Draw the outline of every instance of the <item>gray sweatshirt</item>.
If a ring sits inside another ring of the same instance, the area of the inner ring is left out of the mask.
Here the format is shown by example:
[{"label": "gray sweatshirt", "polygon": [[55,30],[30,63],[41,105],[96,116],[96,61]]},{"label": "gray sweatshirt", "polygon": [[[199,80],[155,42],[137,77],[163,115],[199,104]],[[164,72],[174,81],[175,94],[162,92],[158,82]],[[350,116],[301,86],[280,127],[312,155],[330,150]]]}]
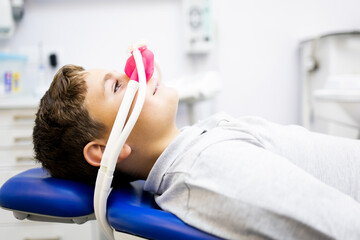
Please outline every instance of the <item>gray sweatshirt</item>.
[{"label": "gray sweatshirt", "polygon": [[360,145],[360,141],[329,136],[310,132],[299,126],[281,126],[256,117],[246,117],[235,119],[225,114],[218,114],[193,126],[184,128],[180,134],[168,147],[159,158],[152,169],[144,186],[145,190],[155,193],[155,200],[161,208],[174,214],[188,224],[207,232],[226,239],[360,239]]}]

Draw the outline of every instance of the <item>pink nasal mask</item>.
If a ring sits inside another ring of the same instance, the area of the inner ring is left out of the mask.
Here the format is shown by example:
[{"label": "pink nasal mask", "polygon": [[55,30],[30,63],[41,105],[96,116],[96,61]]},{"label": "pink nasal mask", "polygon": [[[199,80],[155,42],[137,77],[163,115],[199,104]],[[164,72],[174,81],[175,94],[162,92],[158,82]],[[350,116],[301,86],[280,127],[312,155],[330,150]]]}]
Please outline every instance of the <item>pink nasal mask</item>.
[{"label": "pink nasal mask", "polygon": [[[147,81],[152,77],[154,70],[154,56],[153,52],[148,49],[147,50],[147,46],[143,46],[139,48],[139,50],[142,56],[142,58],[144,65],[146,80]],[[130,80],[139,81],[138,76],[138,72],[137,72],[135,60],[133,54],[131,54],[131,55],[128,59],[125,66],[125,73],[129,78]]]}]

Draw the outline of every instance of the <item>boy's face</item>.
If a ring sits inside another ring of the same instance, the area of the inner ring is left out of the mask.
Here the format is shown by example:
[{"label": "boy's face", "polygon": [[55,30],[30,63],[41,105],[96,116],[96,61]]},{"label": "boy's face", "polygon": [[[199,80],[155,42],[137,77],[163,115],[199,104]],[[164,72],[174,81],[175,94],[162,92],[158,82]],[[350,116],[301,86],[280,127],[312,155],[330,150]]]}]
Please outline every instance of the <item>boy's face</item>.
[{"label": "boy's face", "polygon": [[[174,128],[178,102],[178,96],[175,90],[159,83],[157,78],[153,78],[148,81],[145,101],[142,110],[133,130],[129,137],[128,141],[134,142],[138,145],[142,143],[147,145],[146,141],[151,141],[170,130],[169,128]],[[105,134],[106,141],[110,133],[118,111],[125,93],[129,78],[125,75],[114,71],[110,71],[103,69],[93,69],[87,71],[85,79],[87,83],[88,90],[85,99],[85,103],[91,117],[105,124],[107,131]],[[134,105],[136,96],[131,106],[131,112]]]}]

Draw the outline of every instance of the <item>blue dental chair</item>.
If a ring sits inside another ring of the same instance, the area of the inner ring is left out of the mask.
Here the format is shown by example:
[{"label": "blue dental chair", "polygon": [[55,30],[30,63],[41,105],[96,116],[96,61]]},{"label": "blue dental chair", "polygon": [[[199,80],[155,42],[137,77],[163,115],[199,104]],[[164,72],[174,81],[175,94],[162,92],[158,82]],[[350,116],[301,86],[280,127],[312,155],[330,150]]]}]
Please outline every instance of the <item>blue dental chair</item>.
[{"label": "blue dental chair", "polygon": [[[95,220],[93,204],[94,187],[82,183],[61,179],[52,178],[46,171],[41,168],[35,168],[23,172],[9,179],[0,189],[0,206],[4,209],[13,211],[15,217],[19,219],[27,219],[37,221],[57,222],[66,223],[75,223],[80,224],[90,220]],[[136,181],[124,187],[113,190],[108,198],[107,209],[107,218],[109,223],[115,231],[137,236],[148,239],[214,239],[218,238],[194,228],[184,223],[174,215],[159,208],[154,201],[153,195],[143,190],[144,181]]]}]

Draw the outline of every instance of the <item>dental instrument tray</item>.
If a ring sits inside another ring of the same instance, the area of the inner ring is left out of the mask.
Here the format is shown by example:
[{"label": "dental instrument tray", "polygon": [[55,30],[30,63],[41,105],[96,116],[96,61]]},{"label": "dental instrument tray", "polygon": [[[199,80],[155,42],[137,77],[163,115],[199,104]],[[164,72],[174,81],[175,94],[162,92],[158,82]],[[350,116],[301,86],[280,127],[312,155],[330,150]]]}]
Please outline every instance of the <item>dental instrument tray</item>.
[{"label": "dental instrument tray", "polygon": [[[0,189],[0,206],[7,210],[13,211],[15,218],[28,220],[67,223],[75,223],[80,224],[95,219],[93,204],[94,187],[83,183],[62,179],[53,178],[43,168],[35,168],[23,172],[9,179]],[[116,231],[138,236],[149,239],[217,239],[217,238],[192,227],[184,223],[174,215],[168,212],[161,210],[156,204],[152,194],[143,190],[144,181],[137,181],[120,188],[113,189],[108,199],[107,206],[107,219],[110,225]]]}]

